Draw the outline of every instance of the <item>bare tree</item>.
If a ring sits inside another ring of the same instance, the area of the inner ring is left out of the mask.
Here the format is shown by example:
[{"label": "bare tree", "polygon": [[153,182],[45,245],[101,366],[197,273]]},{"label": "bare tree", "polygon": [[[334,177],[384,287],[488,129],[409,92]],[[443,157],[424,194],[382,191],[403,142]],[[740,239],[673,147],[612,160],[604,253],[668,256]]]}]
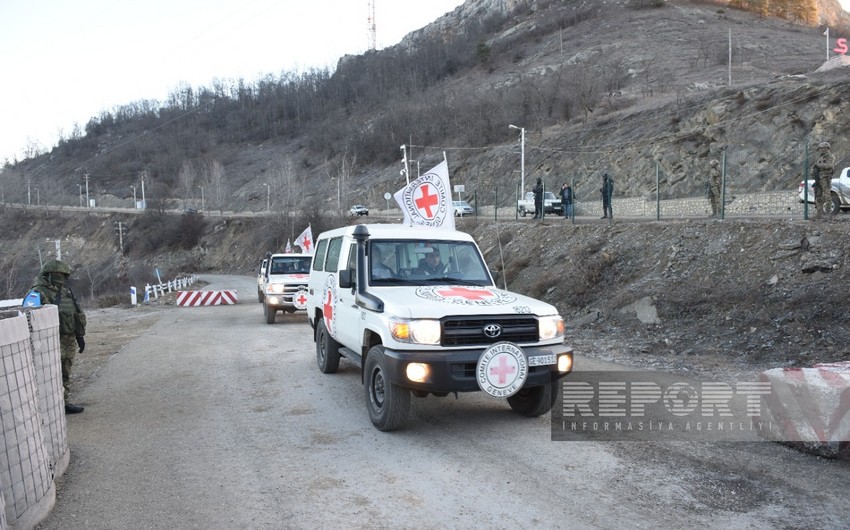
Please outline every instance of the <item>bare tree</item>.
[{"label": "bare tree", "polygon": [[198,176],[198,172],[195,166],[191,160],[184,160],[178,173],[178,181],[181,193],[182,193],[184,203],[193,195],[195,182],[197,181]]}]

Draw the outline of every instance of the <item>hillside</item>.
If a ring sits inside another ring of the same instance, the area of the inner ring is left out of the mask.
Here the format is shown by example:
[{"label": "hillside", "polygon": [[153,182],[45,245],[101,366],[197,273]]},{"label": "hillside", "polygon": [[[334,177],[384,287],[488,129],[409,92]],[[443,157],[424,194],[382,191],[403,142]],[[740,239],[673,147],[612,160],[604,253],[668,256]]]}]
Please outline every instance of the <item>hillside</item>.
[{"label": "hillside", "polygon": [[[239,80],[215,86],[177,89],[169,102],[134,102],[91,119],[81,136],[71,137],[52,152],[4,169],[4,201],[26,203],[32,187],[41,189],[41,203],[76,205],[84,174],[88,174],[92,197],[105,206],[132,205],[133,190],[145,178],[149,207],[203,205],[209,209],[286,211],[306,205],[322,211],[355,203],[379,205],[385,192],[400,188],[401,144],[406,144],[408,158],[424,170],[447,156],[454,182],[463,183],[481,205],[508,201],[519,181],[519,136],[508,124],[526,128],[526,177],[542,176],[550,188],[568,177],[577,179],[578,194],[590,193],[603,170],[616,175],[620,192],[637,197],[654,192],[656,168],[663,173],[666,197],[698,194],[708,158],[727,154],[730,184],[741,190],[787,189],[799,179],[807,146],[827,138],[843,163],[848,150],[847,69],[815,73],[824,60],[822,29],[726,7],[723,2],[631,2],[471,0],[390,49],[343,58],[334,72],[316,71],[255,81]],[[825,17],[835,11],[835,0],[818,0]]]},{"label": "hillside", "polygon": [[[165,278],[192,272],[252,272],[263,252],[280,249],[309,223],[316,233],[352,221],[338,213],[355,202],[383,208],[383,193],[402,187],[400,144],[405,144],[413,168],[427,169],[447,156],[453,184],[463,184],[476,205],[511,205],[519,179],[520,141],[509,123],[526,128],[525,182],[541,176],[550,188],[573,177],[579,197],[596,197],[600,173],[610,171],[617,182],[616,198],[700,197],[707,160],[726,154],[728,183],[733,192],[797,189],[809,145],[829,139],[840,165],[850,165],[849,73],[845,67],[817,73],[824,61],[822,29],[756,15],[707,1],[631,2],[471,0],[394,48],[342,59],[336,71],[178,92],[163,107],[141,101],[92,119],[81,136],[70,138],[51,152],[4,168],[0,243],[1,297],[19,297],[29,286],[40,257],[52,255],[56,239],[75,270],[75,289],[89,305],[123,303],[129,285],[144,286],[158,267]],[[576,227],[551,218],[541,223],[464,220],[460,228],[474,233],[489,262],[515,289],[553,302],[569,320],[572,337],[584,352],[693,369],[787,365],[848,358],[847,320],[847,214],[830,223],[741,219],[598,224],[585,217]],[[143,174],[149,209],[144,213],[72,213],[60,207],[82,203],[82,177],[86,174],[97,205],[131,208]],[[171,215],[165,208],[203,207],[207,212],[240,211],[240,216]],[[732,85],[728,85],[728,38],[732,31]],[[37,206],[23,211],[6,203],[28,204]],[[663,188],[656,190],[656,170]]]},{"label": "hillside", "polygon": [[[552,216],[541,222],[464,219],[458,227],[474,235],[499,283],[554,304],[567,319],[570,340],[580,353],[641,366],[702,373],[708,377],[743,373],[774,366],[792,366],[850,359],[850,304],[844,286],[850,284],[850,262],[846,241],[850,218],[845,214],[831,222],[744,219],[609,223],[586,219],[574,225]],[[15,286],[0,298],[21,296],[38,267],[33,245],[48,253],[56,236],[62,239],[63,258],[75,267],[72,285],[87,307],[127,303],[129,286],[155,282],[154,267],[167,279],[190,273],[219,272],[252,274],[266,249],[280,249],[285,243],[283,219],[228,219],[154,215],[129,221],[124,259],[118,255],[115,223],[128,221],[124,214],[81,214],[5,210],[0,216],[3,225],[22,227],[23,242],[7,232],[0,235],[5,287]],[[157,232],[160,247],[150,250],[140,243],[152,236],[145,230]],[[354,220],[336,219],[312,228],[318,231]],[[263,318],[258,304],[257,319]]]}]

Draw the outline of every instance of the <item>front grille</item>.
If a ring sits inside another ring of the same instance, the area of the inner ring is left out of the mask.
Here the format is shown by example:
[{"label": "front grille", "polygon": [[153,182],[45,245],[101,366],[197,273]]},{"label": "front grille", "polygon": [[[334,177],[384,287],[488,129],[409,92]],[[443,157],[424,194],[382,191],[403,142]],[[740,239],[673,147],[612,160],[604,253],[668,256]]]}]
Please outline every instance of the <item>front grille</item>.
[{"label": "front grille", "polygon": [[[446,317],[442,319],[442,329],[441,346],[463,346],[486,345],[504,341],[519,343],[538,343],[538,322],[536,318],[527,316],[501,315],[500,316]],[[498,337],[492,338],[484,334],[484,327],[490,324],[497,324],[502,327],[502,332]]]},{"label": "front grille", "polygon": [[307,284],[284,284],[284,294],[293,294],[302,289],[307,289]]}]

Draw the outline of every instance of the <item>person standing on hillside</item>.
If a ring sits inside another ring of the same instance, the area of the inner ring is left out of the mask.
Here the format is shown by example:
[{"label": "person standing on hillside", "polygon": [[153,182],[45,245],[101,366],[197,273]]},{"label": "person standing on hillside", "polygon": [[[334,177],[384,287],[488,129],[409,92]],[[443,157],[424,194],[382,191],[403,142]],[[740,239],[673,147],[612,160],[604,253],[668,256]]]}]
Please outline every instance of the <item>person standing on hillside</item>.
[{"label": "person standing on hillside", "polygon": [[560,193],[563,207],[564,217],[566,219],[572,218],[573,212],[573,192],[571,186],[566,182],[563,183]]},{"label": "person standing on hillside", "polygon": [[73,293],[65,284],[71,273],[70,266],[59,260],[53,260],[45,262],[31,289],[39,294],[41,304],[52,304],[58,306],[59,320],[59,336],[61,360],[61,370],[64,390],[65,414],[74,414],[83,412],[84,407],[69,403],[69,386],[71,369],[77,349],[82,353],[85,348],[86,317]]},{"label": "person standing on hillside", "polygon": [[534,219],[542,219],[544,215],[543,206],[543,200],[544,188],[541,177],[538,177],[535,185],[533,189],[534,199],[535,212]]},{"label": "person standing on hillside", "polygon": [[818,149],[819,155],[814,165],[814,188],[815,190],[816,218],[820,218],[822,214],[828,212],[831,214],[831,188],[835,162],[835,158],[830,149],[830,144],[827,142],[820,142]]},{"label": "person standing on hillside", "polygon": [[602,219],[608,218],[609,219],[613,219],[612,207],[613,185],[612,180],[607,173],[604,173],[602,186],[600,190],[602,196],[603,214]]},{"label": "person standing on hillside", "polygon": [[718,217],[720,214],[721,192],[721,173],[718,160],[712,159],[709,163],[710,167],[708,184],[708,197],[710,201],[712,212],[711,217]]}]

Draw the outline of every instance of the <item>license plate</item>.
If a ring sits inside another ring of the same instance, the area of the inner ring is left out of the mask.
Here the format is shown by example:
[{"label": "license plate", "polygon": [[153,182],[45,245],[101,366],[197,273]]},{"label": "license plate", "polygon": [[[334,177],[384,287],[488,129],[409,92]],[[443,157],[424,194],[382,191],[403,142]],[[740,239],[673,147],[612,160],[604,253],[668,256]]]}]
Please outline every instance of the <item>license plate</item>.
[{"label": "license plate", "polygon": [[544,355],[540,356],[528,357],[528,366],[536,366],[555,365],[556,361],[555,355]]}]

